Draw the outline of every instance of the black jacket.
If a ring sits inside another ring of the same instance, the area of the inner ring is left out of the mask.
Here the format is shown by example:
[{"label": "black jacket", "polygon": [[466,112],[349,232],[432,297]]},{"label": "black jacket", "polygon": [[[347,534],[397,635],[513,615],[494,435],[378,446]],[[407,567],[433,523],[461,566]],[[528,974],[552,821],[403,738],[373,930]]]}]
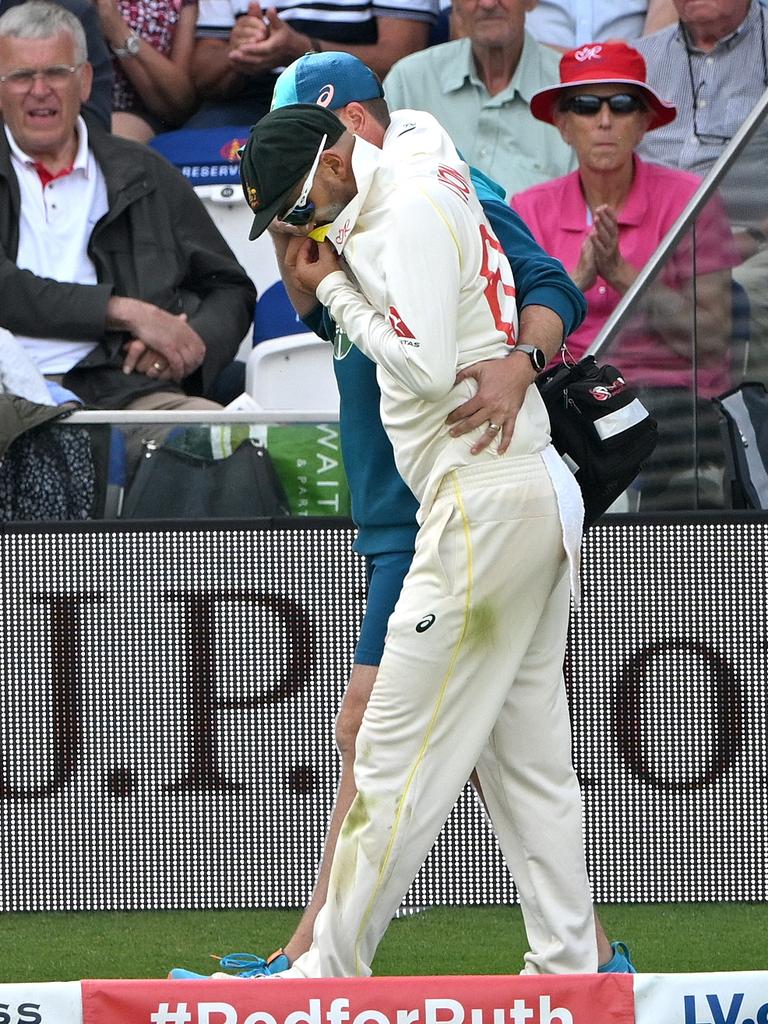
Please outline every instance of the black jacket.
[{"label": "black jacket", "polygon": [[17,334],[99,341],[99,345],[65,376],[64,383],[90,405],[105,408],[121,408],[139,394],[170,387],[137,372],[126,376],[121,370],[125,333],[106,330],[106,307],[111,295],[142,299],[174,314],[184,313],[207,347],[203,365],[183,383],[185,392],[203,394],[234,356],[252,320],[256,291],[185,178],[162,157],[143,145],[110,135],[88,118],[89,142],[106,180],[110,210],[93,228],[88,250],[97,270],[97,285],[61,283],[18,268],[15,263],[18,248],[20,195],[4,130],[0,130],[0,325]]}]

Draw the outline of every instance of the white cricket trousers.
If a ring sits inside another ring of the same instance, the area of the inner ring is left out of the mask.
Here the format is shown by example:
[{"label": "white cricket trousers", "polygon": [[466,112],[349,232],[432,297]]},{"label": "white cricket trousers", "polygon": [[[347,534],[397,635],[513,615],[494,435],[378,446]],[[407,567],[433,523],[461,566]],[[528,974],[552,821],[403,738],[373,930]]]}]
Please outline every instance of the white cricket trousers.
[{"label": "white cricket trousers", "polygon": [[596,936],[583,842],[581,792],[572,766],[570,721],[562,672],[569,613],[568,571],[555,492],[540,454],[495,461],[455,471],[445,478],[417,538],[414,560],[389,623],[384,655],[357,739],[355,772],[358,794],[342,827],[334,857],[327,900],[316,922],[313,945],[283,977],[338,977],[368,975],[376,947],[475,766],[495,831],[519,892],[530,949],[525,957],[527,973],[595,972],[597,968]]}]

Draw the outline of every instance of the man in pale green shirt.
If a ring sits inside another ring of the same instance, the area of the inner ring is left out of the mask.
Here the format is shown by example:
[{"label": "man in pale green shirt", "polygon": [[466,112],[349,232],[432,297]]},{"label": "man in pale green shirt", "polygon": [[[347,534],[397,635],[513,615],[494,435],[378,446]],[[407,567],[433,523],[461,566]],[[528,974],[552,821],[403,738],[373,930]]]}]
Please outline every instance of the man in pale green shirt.
[{"label": "man in pale green shirt", "polygon": [[395,64],[383,83],[390,110],[409,108],[427,110],[440,121],[467,162],[479,168],[503,186],[509,198],[517,192],[572,171],[577,164],[572,150],[552,127],[536,120],[530,113],[529,102],[534,92],[559,82],[559,54],[538,42],[524,30],[525,16],[536,0],[502,0],[491,10],[471,0],[454,0],[454,9],[467,36],[409,55]]}]

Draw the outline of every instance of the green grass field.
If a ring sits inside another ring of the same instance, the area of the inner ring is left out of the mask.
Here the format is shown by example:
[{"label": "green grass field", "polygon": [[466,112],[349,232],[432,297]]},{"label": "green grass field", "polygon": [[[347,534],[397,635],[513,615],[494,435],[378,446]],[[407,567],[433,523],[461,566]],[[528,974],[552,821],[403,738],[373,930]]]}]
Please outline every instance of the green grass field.
[{"label": "green grass field", "polygon": [[[180,966],[207,973],[217,967],[207,954],[246,951],[266,955],[286,940],[298,916],[295,912],[261,911],[118,912],[1,914],[0,919],[0,982],[42,981],[105,978],[164,977],[169,967]],[[676,904],[672,905],[609,905],[599,908],[608,936],[623,939],[629,943],[639,970],[649,972],[768,970],[768,904]],[[520,909],[490,908],[439,908],[393,922],[380,948],[374,967],[378,975],[517,973],[525,946]]]}]

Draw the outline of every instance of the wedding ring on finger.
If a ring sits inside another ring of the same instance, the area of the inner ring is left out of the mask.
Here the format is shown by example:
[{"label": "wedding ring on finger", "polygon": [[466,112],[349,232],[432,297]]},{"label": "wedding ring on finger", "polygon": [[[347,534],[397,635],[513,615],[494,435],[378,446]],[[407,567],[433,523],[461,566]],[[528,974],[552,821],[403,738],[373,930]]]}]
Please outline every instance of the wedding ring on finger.
[{"label": "wedding ring on finger", "polygon": [[155,361],[152,365],[153,369],[159,372],[163,370],[163,364],[159,361]]},{"label": "wedding ring on finger", "polygon": [[489,421],[488,429],[494,433],[496,433],[501,430],[501,426]]}]

